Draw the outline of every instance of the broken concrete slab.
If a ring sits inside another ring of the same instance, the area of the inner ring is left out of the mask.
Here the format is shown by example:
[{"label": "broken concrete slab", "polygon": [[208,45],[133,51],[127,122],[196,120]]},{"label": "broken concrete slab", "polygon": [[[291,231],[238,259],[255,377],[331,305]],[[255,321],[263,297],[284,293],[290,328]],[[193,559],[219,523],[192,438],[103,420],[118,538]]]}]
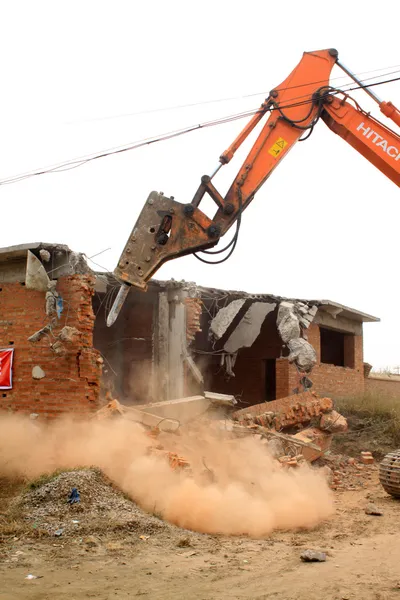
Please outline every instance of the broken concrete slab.
[{"label": "broken concrete slab", "polygon": [[236,353],[240,348],[253,346],[252,345],[260,333],[262,325],[267,315],[275,309],[276,304],[261,302],[255,302],[250,307],[245,314],[238,325],[232,333],[223,348],[229,353]]},{"label": "broken concrete slab", "polygon": [[157,416],[166,418],[177,419],[182,424],[186,423],[206,413],[212,403],[202,395],[198,395],[196,396],[188,397],[172,400],[136,406],[137,410],[142,410]]},{"label": "broken concrete slab", "polygon": [[194,378],[199,384],[203,384],[204,382],[203,376],[200,370],[197,366],[192,357],[188,354],[187,354],[185,358],[185,360]]},{"label": "broken concrete slab", "polygon": [[33,334],[28,339],[29,342],[35,343],[39,341],[45,336],[49,334],[51,330],[51,325],[47,325],[41,329]]},{"label": "broken concrete slab", "polygon": [[120,417],[146,426],[161,431],[170,433],[175,432],[179,429],[179,422],[151,414],[133,407],[126,406],[121,404],[115,399],[114,399],[96,413],[95,417],[100,420],[111,418]]},{"label": "broken concrete slab", "polygon": [[172,433],[177,431],[180,427],[180,423],[178,420],[174,420],[162,417],[131,407],[124,407],[123,416],[125,419],[133,421],[152,428],[156,428],[160,431]]},{"label": "broken concrete slab", "polygon": [[298,368],[301,372],[309,373],[317,363],[317,357],[316,352],[312,345],[301,337],[289,340],[287,344],[290,351],[288,359],[290,363],[295,363]]},{"label": "broken concrete slab", "polygon": [[292,340],[300,337],[300,329],[299,320],[294,311],[294,304],[290,302],[282,301],[279,306],[277,318],[277,325],[280,336],[282,340],[285,344]]},{"label": "broken concrete slab", "polygon": [[244,299],[238,299],[231,302],[226,306],[220,309],[216,315],[212,320],[210,324],[210,330],[216,339],[220,339],[225,333],[229,326],[240,310],[244,304],[246,300]]},{"label": "broken concrete slab", "polygon": [[42,263],[32,252],[28,250],[27,253],[27,260],[26,269],[25,284],[26,288],[38,291],[46,292],[47,291],[50,280]]},{"label": "broken concrete slab", "polygon": [[230,407],[234,407],[237,403],[237,402],[234,396],[220,393],[210,392],[205,391],[204,394],[205,398],[210,401],[211,405],[213,406]]}]

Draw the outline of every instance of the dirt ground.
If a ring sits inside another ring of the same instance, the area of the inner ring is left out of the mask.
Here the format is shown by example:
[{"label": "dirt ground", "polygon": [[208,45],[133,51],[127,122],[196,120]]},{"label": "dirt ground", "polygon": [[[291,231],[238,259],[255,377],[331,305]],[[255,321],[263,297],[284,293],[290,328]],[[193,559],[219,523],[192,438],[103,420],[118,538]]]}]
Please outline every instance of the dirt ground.
[{"label": "dirt ground", "polygon": [[[155,516],[144,513],[131,501],[104,484],[98,472],[61,474],[56,482],[44,482],[27,493],[25,484],[1,485],[1,511],[4,517],[16,505],[24,507],[27,516],[23,523],[13,522],[8,532],[4,530],[0,545],[0,600],[34,599],[49,600],[92,598],[104,599],[141,597],[152,599],[256,599],[279,598],[285,600],[339,599],[382,600],[400,597],[400,541],[398,533],[400,524],[400,503],[385,494],[379,483],[377,466],[349,465],[344,457],[333,457],[327,461],[336,476],[334,486],[336,513],[330,520],[312,531],[277,532],[264,539],[212,536],[189,532],[163,522]],[[77,478],[85,496],[85,488],[92,490],[92,503],[97,509],[87,512],[82,504],[70,507],[45,500],[57,493],[61,496]],[[327,560],[323,563],[302,563],[300,553],[309,548],[327,552]],[[371,501],[383,511],[383,516],[367,516],[364,507]],[[61,524],[63,531],[60,537],[53,536],[56,526]],[[38,575],[38,579],[26,580],[28,574]]]}]

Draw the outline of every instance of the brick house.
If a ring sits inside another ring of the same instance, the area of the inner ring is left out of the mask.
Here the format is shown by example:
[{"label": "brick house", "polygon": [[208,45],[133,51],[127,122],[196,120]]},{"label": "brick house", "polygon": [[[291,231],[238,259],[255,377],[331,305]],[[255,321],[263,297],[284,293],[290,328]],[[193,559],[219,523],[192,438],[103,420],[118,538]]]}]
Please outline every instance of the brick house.
[{"label": "brick house", "polygon": [[[288,354],[280,338],[277,327],[277,315],[279,304],[285,299],[270,295],[251,295],[243,293],[199,288],[199,292],[203,305],[201,320],[201,331],[196,335],[194,351],[206,381],[206,388],[218,391],[235,394],[247,405],[284,397],[292,393],[299,385],[300,376],[295,366],[289,363],[287,358]],[[380,321],[377,318],[334,302],[325,300],[319,301],[301,301],[308,305],[317,307],[317,312],[312,322],[305,331],[308,340],[316,351],[317,363],[310,376],[313,383],[313,389],[322,395],[337,397],[362,394],[365,386],[363,355],[363,323]],[[224,363],[224,348],[230,347],[226,342],[245,321],[250,307],[255,303],[265,303],[274,308],[264,317],[260,314],[259,333],[250,346],[238,348],[233,370],[235,377],[228,377]],[[228,326],[222,338],[216,342],[209,337],[210,324],[220,309],[239,299],[244,300],[244,304]]]},{"label": "brick house", "polygon": [[[11,389],[0,390],[0,409],[38,414],[53,417],[67,411],[82,414],[96,410],[105,400],[107,391],[124,403],[139,404],[191,395],[204,388],[223,393],[234,393],[244,406],[285,396],[299,386],[299,376],[295,367],[288,362],[287,353],[278,334],[276,323],[277,311],[282,298],[269,295],[257,295],[198,287],[192,283],[151,281],[147,293],[132,289],[115,324],[110,329],[106,325],[106,318],[118,284],[112,274],[92,272],[81,254],[73,252],[65,245],[36,243],[0,249],[0,349],[14,349],[13,384]],[[316,351],[318,363],[311,375],[315,390],[322,394],[337,396],[362,393],[364,389],[363,344],[363,323],[379,319],[330,301],[303,301],[303,306],[317,306],[315,317],[305,332]],[[223,335],[218,339],[212,336],[213,321],[221,311],[236,300],[239,308],[227,322]],[[233,341],[237,348],[232,350]]]}]

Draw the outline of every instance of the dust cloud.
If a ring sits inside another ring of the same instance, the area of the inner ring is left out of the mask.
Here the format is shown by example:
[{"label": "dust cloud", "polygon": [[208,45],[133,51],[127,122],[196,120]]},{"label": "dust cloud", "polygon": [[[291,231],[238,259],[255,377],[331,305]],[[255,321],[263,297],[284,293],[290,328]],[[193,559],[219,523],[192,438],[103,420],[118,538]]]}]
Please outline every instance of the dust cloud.
[{"label": "dust cloud", "polygon": [[[12,415],[0,417],[0,475],[8,477],[23,476],[31,478],[60,469],[90,466],[97,466],[120,488],[145,510],[181,527],[205,533],[238,535],[245,534],[254,537],[262,537],[277,529],[311,528],[333,515],[333,500],[327,482],[321,474],[306,465],[289,471],[280,467],[257,439],[221,439],[221,435],[207,429],[183,432],[181,436],[162,434],[158,440],[152,440],[139,425],[121,419],[102,421],[61,419],[47,425]],[[177,452],[189,461],[192,471],[172,470],[165,456],[158,454],[156,447],[160,442],[166,449]]]}]

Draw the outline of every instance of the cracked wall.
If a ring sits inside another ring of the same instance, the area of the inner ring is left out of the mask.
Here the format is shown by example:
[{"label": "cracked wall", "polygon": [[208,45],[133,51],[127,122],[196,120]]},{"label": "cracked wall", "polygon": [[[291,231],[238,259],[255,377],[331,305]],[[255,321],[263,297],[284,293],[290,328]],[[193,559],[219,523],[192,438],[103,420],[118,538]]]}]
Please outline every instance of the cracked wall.
[{"label": "cracked wall", "polygon": [[[317,308],[316,302],[291,300],[270,296],[253,296],[243,293],[204,289],[201,296],[204,308],[201,318],[201,328],[192,347],[195,358],[204,375],[206,389],[235,395],[243,407],[288,396],[313,383],[312,389],[322,395],[341,397],[364,393],[363,346],[362,323],[337,314],[333,319],[326,311]],[[345,332],[344,354],[346,367],[321,362],[320,327]],[[250,307],[265,308],[266,315],[261,311],[259,315],[250,315]],[[307,352],[300,355],[292,342],[300,343]],[[232,370],[226,363],[230,353],[235,362]]]},{"label": "cracked wall", "polygon": [[[32,342],[27,339],[47,324],[49,320],[46,311],[46,292],[28,289],[23,282],[0,283],[0,348],[14,348],[13,385],[12,390],[0,390],[0,409],[13,412],[38,413],[50,418],[72,410],[76,415],[89,413],[99,407],[100,382],[103,360],[99,352],[93,348],[93,336],[94,316],[92,306],[95,279],[93,275],[74,274],[58,278],[56,289],[63,302],[63,311],[53,327],[38,342]],[[63,343],[63,351],[59,354],[52,347],[64,327],[77,329],[80,335],[73,335]],[[33,376],[32,369],[38,366],[45,375],[36,380]]]}]

